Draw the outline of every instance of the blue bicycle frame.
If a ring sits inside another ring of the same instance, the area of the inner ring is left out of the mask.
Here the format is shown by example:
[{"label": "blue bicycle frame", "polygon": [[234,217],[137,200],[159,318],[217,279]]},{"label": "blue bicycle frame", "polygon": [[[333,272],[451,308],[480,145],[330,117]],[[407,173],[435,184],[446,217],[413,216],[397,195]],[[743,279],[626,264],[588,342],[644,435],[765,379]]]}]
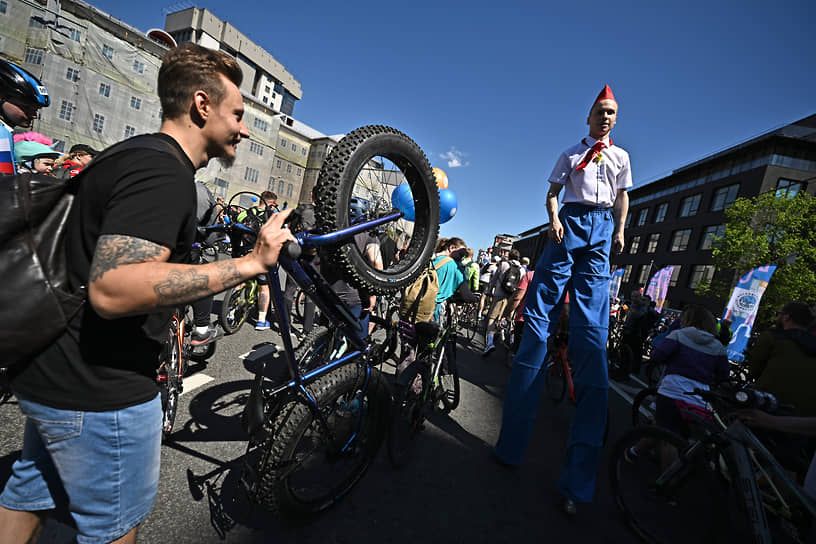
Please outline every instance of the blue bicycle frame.
[{"label": "blue bicycle frame", "polygon": [[[331,289],[313,266],[304,267],[297,258],[288,257],[285,245],[277,264],[268,270],[268,280],[274,303],[275,314],[284,347],[290,378],[288,382],[273,388],[266,395],[270,398],[289,390],[295,390],[304,398],[315,416],[325,424],[325,420],[319,409],[316,401],[304,386],[319,377],[368,352],[369,346],[354,333],[361,331],[360,321]],[[298,368],[290,333],[290,324],[287,312],[280,310],[285,307],[279,272],[280,267],[286,272],[332,323],[339,325],[353,349],[339,357],[304,374]],[[358,223],[331,233],[317,235],[307,232],[296,234],[298,246],[308,249],[340,244],[351,239],[356,235],[400,218],[404,215],[396,211],[383,217]],[[248,403],[255,403],[255,409],[248,410],[247,429],[251,436],[263,428],[263,395],[260,389],[267,362],[262,359]],[[251,228],[239,223],[232,223],[227,227],[255,234]],[[340,450],[344,451],[354,441],[357,435],[356,430]],[[367,364],[363,389],[367,388],[371,370]],[[206,230],[225,230],[225,225],[214,225]],[[357,420],[362,417],[362,410]]]}]

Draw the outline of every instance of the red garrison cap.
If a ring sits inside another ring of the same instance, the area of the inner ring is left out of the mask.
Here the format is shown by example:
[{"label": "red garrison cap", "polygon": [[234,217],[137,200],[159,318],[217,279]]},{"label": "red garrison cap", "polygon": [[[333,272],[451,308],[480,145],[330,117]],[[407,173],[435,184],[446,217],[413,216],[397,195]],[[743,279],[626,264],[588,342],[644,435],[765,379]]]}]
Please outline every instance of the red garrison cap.
[{"label": "red garrison cap", "polygon": [[617,103],[617,102],[609,86],[605,84],[605,87],[601,91],[595,101],[596,103],[602,100],[611,100]]}]

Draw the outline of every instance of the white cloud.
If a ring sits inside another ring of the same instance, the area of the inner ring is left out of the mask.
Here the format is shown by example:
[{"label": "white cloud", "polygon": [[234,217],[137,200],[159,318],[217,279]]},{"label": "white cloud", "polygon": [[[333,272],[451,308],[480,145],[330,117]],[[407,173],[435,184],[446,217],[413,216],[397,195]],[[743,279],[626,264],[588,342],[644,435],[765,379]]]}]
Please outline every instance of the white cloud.
[{"label": "white cloud", "polygon": [[458,150],[454,147],[451,147],[450,151],[439,155],[441,158],[446,160],[448,168],[465,167],[470,165],[469,161],[465,160],[467,154]]}]

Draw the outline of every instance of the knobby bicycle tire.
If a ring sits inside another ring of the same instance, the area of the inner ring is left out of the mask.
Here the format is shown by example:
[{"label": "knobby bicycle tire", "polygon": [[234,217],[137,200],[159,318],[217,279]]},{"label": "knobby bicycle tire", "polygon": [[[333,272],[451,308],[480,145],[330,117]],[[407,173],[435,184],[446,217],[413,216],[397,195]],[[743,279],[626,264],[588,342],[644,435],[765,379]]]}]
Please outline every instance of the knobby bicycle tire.
[{"label": "knobby bicycle tire", "polygon": [[237,332],[246,320],[251,309],[252,301],[248,300],[248,295],[251,291],[251,287],[247,281],[244,284],[230,288],[225,291],[224,296],[218,318],[222,328],[227,335]]},{"label": "knobby bicycle tire", "polygon": [[[613,496],[628,525],[646,542],[662,544],[696,542],[734,542],[729,535],[733,530],[727,505],[731,502],[729,487],[719,471],[719,464],[711,460],[721,458],[717,453],[702,449],[692,454],[691,444],[678,434],[658,426],[639,426],[625,433],[613,446],[609,464],[609,473]],[[673,464],[662,467],[660,451],[663,444],[672,445],[679,453],[679,459]],[[658,477],[670,470],[676,473],[662,485],[658,485]],[[624,454],[628,449],[639,444],[637,456]]]},{"label": "knobby bicycle tire", "polygon": [[184,359],[184,346],[179,346],[176,330],[177,325],[174,319],[168,329],[168,338],[164,346],[164,361],[160,371],[160,377],[164,378],[160,382],[160,395],[162,406],[162,439],[167,441],[172,433],[178,409],[179,399],[182,387],[182,383],[179,373],[183,375],[186,365]]},{"label": "knobby bicycle tire", "polygon": [[[362,391],[364,369],[357,364],[348,364],[333,370],[306,386],[315,399],[330,428],[332,439],[328,436],[308,406],[303,401],[292,400],[277,411],[272,427],[276,431],[260,445],[262,452],[255,470],[259,479],[255,498],[265,508],[273,512],[285,512],[297,515],[313,514],[328,508],[341,499],[359,480],[370,466],[384,437],[390,408],[390,395],[381,374],[372,368],[367,389]],[[346,452],[338,452],[335,444],[344,443],[357,428],[360,432]]]},{"label": "knobby bicycle tire", "polygon": [[[430,165],[421,149],[406,135],[390,127],[382,126],[367,126],[355,130],[345,136],[331,152],[320,171],[315,189],[315,214],[319,231],[325,233],[348,227],[350,223],[350,205],[357,181],[374,157],[385,157],[400,171],[411,189],[415,210],[413,230],[406,253],[398,262],[380,271],[370,266],[353,241],[326,249],[326,259],[340,269],[349,284],[376,294],[385,294],[409,285],[419,276],[431,258],[439,229],[439,194]],[[378,195],[383,204],[376,212],[377,217],[392,212],[389,195]]]},{"label": "knobby bicycle tire", "polygon": [[305,306],[307,301],[307,297],[305,293],[302,289],[298,288],[295,295],[294,304],[295,310],[295,314],[300,321],[303,322],[305,313]]},{"label": "knobby bicycle tire", "polygon": [[390,462],[396,468],[402,467],[410,457],[415,446],[417,437],[423,427],[425,405],[424,407],[425,386],[427,379],[424,364],[414,363],[405,369],[400,377],[400,383],[396,386],[387,439],[387,449]]}]

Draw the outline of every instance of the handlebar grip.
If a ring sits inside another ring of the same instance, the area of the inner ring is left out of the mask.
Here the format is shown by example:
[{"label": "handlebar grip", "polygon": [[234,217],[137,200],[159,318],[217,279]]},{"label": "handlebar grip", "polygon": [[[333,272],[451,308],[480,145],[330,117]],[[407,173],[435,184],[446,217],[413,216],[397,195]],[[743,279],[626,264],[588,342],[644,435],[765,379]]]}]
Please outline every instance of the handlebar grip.
[{"label": "handlebar grip", "polygon": [[296,260],[300,257],[302,252],[301,247],[298,243],[290,241],[286,241],[282,246],[281,253],[286,257],[292,260]]}]

